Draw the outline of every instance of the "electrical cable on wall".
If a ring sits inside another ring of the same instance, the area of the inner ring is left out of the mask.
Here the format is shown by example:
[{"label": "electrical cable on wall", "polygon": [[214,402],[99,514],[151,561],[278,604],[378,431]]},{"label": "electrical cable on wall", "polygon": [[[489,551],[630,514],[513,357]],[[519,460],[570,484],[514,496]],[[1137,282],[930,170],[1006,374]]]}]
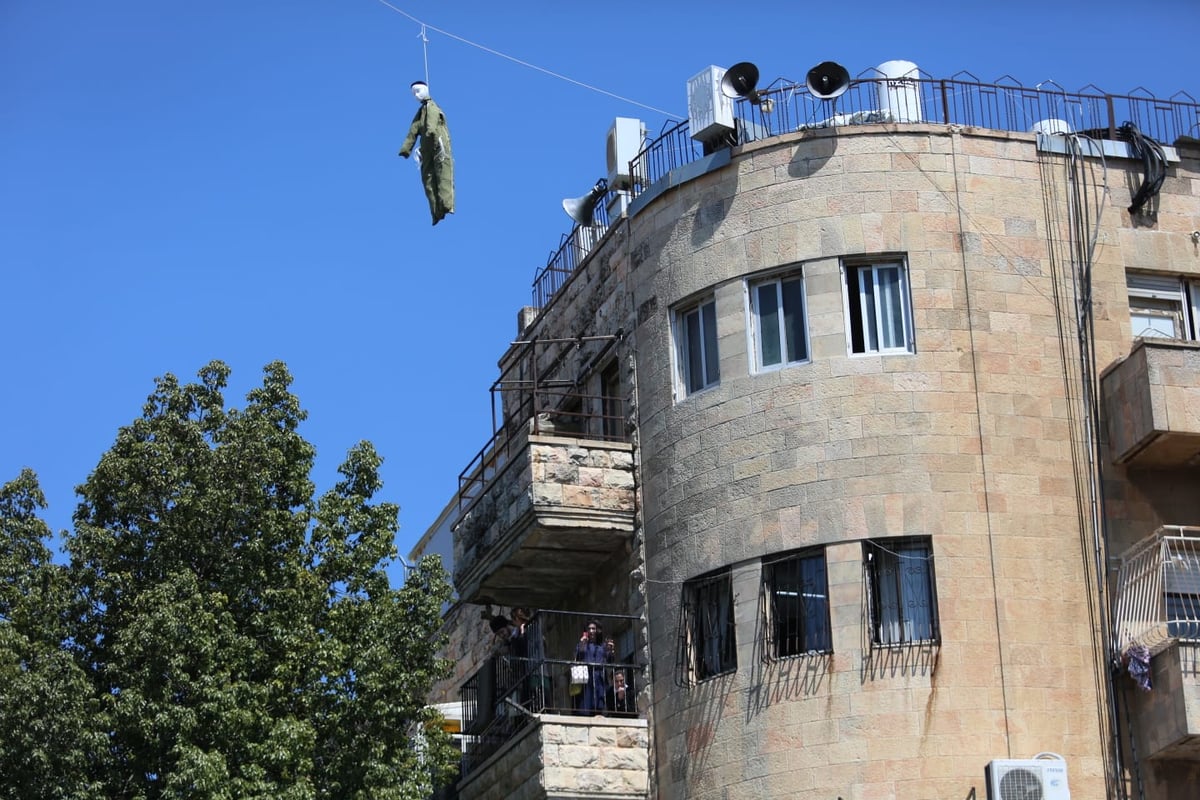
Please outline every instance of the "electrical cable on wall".
[{"label": "electrical cable on wall", "polygon": [[1139,213],[1148,201],[1158,195],[1166,176],[1167,163],[1164,150],[1157,142],[1144,136],[1132,122],[1125,122],[1119,130],[1123,137],[1129,141],[1136,155],[1143,163],[1143,182],[1133,196],[1128,211],[1132,214]]}]

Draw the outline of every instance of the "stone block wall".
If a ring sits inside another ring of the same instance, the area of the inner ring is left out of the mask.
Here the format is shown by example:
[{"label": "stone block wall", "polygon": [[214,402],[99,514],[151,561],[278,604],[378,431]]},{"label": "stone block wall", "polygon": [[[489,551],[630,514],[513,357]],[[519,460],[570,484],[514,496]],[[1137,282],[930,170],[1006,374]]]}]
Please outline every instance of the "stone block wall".
[{"label": "stone block wall", "polygon": [[641,800],[649,797],[648,768],[648,732],[645,720],[617,720],[544,715],[537,724],[532,725],[459,784],[460,800],[537,800],[560,797],[591,798],[598,800]]},{"label": "stone block wall", "polygon": [[[920,126],[871,126],[841,135],[785,137],[745,148],[728,169],[700,177],[650,205],[631,221],[631,252],[648,256],[632,272],[636,307],[654,309],[637,319],[638,386],[647,565],[655,675],[655,775],[661,797],[744,798],[796,793],[861,798],[960,797],[983,790],[983,768],[991,758],[1026,757],[1048,749],[1068,756],[1071,785],[1086,796],[1103,795],[1105,734],[1095,698],[1103,661],[1086,623],[1096,612],[1096,590],[1081,555],[1073,438],[1062,343],[1063,308],[1057,302],[1042,203],[1042,173],[1032,136]],[[903,536],[930,537],[942,638],[936,646],[889,649],[869,646],[862,541]],[[825,546],[835,652],[772,663],[761,658],[761,562],[772,555],[807,546]],[[680,689],[672,675],[683,582],[726,564],[734,568],[739,667],[734,673]],[[842,258],[903,259],[908,269],[916,352],[893,355],[849,354]],[[804,271],[811,362],[758,374],[752,368],[745,279],[789,266]],[[677,388],[672,360],[671,310],[710,292],[716,303],[720,384],[684,398]]]}]

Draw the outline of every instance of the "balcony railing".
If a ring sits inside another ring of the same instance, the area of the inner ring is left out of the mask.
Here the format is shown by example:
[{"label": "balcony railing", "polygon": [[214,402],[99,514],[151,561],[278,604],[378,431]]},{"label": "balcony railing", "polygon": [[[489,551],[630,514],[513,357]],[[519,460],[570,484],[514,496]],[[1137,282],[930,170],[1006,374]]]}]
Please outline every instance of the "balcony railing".
[{"label": "balcony railing", "polygon": [[[618,718],[638,717],[636,697],[641,685],[641,671],[628,656],[621,658],[620,653],[633,653],[636,617],[551,611],[538,611],[526,626],[520,646],[505,645],[462,685],[459,692],[463,707],[463,757],[461,774],[466,777],[541,714],[579,715]],[[588,684],[572,684],[571,667],[589,666],[575,659],[577,643],[590,621],[598,621],[603,629],[603,638],[613,640],[611,660],[588,667]]]},{"label": "balcony railing", "polygon": [[[869,70],[852,80],[846,92],[831,102],[811,95],[805,84],[782,78],[757,92],[757,104],[744,99],[737,101],[737,127],[726,144],[744,144],[802,130],[890,122],[954,125],[1004,131],[1028,132],[1041,121],[1061,121],[1069,131],[1097,139],[1119,139],[1121,125],[1130,121],[1144,136],[1164,144],[1172,144],[1183,136],[1200,137],[1200,102],[1183,91],[1163,100],[1140,88],[1128,95],[1112,95],[1090,86],[1071,93],[1049,80],[1028,88],[1007,77],[988,85],[966,71],[946,80],[921,73],[917,79],[886,77],[876,70]],[[537,309],[548,305],[610,226],[608,207],[616,198],[614,189],[597,206],[594,225],[575,228],[563,238],[533,282],[533,304]],[[629,173],[634,177],[628,194],[634,198],[673,171],[699,160],[714,150],[691,138],[687,120],[667,127],[630,162]]]},{"label": "balcony railing", "polygon": [[553,387],[547,388],[534,387],[528,390],[511,412],[510,420],[500,427],[459,474],[459,511],[464,510],[483,493],[515,453],[524,447],[529,435],[557,435],[603,441],[627,441],[622,398],[588,395]]},{"label": "balcony railing", "polygon": [[1114,625],[1115,645],[1122,651],[1134,644],[1145,646],[1155,655],[1177,640],[1200,640],[1200,527],[1164,526],[1121,556],[1118,576]]}]

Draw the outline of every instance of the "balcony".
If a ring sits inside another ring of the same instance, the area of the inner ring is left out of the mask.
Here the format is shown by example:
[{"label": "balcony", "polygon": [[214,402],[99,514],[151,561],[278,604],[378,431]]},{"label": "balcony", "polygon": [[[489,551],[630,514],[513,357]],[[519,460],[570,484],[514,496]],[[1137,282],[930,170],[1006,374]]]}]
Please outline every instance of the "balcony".
[{"label": "balcony", "polygon": [[1135,689],[1129,692],[1131,716],[1135,741],[1148,758],[1157,759],[1200,761],[1200,641],[1176,641],[1151,658],[1151,690],[1147,692]]},{"label": "balcony", "polygon": [[608,440],[600,428],[590,434],[585,424],[573,433],[560,423],[552,428],[546,415],[534,416],[515,436],[497,436],[460,477],[460,516],[454,527],[455,586],[465,602],[521,606],[552,606],[591,580],[608,560],[624,552],[634,528],[635,492],[632,444]]},{"label": "balcony", "polygon": [[1114,463],[1154,468],[1169,468],[1200,465],[1200,343],[1161,339],[1138,339],[1128,356],[1105,371],[1101,378],[1101,394]]},{"label": "balcony", "polygon": [[1148,758],[1190,759],[1200,761],[1200,527],[1164,526],[1121,556],[1117,581],[1113,636],[1128,656],[1131,646],[1140,645],[1150,654],[1150,691],[1130,689],[1131,711],[1136,739]]},{"label": "balcony", "polygon": [[[461,686],[463,756],[457,794],[460,800],[497,796],[537,798],[575,796],[629,800],[648,797],[648,728],[636,701],[642,673],[629,656],[619,658],[616,647],[632,649],[636,619],[629,617],[539,611],[527,627],[517,656],[511,647],[491,657]],[[586,687],[572,684],[570,676],[580,631],[589,619],[597,619],[617,643],[612,661],[593,667],[596,692],[588,703],[583,701]]]}]

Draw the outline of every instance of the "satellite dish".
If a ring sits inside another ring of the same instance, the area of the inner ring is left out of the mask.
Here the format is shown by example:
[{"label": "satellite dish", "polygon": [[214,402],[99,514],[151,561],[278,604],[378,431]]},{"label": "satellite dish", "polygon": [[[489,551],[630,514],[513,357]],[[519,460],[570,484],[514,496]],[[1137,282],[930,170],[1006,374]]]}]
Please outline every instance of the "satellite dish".
[{"label": "satellite dish", "polygon": [[751,62],[739,62],[728,69],[721,81],[720,87],[723,94],[730,98],[737,98],[748,97],[752,102],[756,102],[757,98],[756,86],[759,79],[759,69]]},{"label": "satellite dish", "polygon": [[830,61],[825,61],[810,69],[807,75],[806,85],[812,95],[822,100],[831,100],[843,94],[849,87],[850,79],[848,71],[838,63]]}]

